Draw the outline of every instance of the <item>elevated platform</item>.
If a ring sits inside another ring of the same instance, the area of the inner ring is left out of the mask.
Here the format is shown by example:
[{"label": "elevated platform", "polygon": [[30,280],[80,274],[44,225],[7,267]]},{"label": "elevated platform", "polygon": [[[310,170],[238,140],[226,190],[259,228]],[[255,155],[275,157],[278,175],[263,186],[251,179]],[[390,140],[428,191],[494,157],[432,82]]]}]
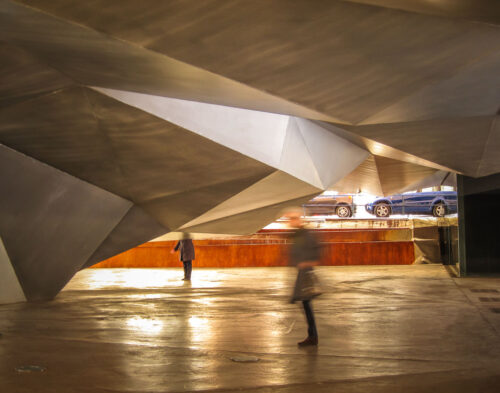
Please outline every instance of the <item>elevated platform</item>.
[{"label": "elevated platform", "polygon": [[[314,230],[323,246],[323,256],[320,264],[327,266],[354,265],[408,265],[416,262],[442,262],[439,228],[456,228],[456,218],[364,219],[333,219],[326,217],[309,219],[309,226]],[[288,230],[285,222],[278,222],[253,235],[245,236],[195,235],[196,258],[195,267],[258,267],[285,266],[287,262]],[[173,233],[158,239],[158,241],[149,242],[95,265],[96,268],[141,267],[179,267],[178,256],[170,253],[175,244],[178,234]],[[456,232],[450,235],[456,239]],[[454,247],[450,239],[450,248]]]},{"label": "elevated platform", "polygon": [[[346,230],[320,229],[315,231],[323,247],[321,264],[326,266],[341,265],[358,265],[411,264],[414,260],[414,249],[411,230],[407,228],[396,229]],[[196,251],[195,267],[252,267],[283,266],[287,265],[287,255],[289,230],[263,230],[255,235],[198,240],[194,240]],[[105,261],[94,267],[179,267],[178,255],[171,254],[170,250],[174,247],[176,241],[160,241],[147,243]]]}]

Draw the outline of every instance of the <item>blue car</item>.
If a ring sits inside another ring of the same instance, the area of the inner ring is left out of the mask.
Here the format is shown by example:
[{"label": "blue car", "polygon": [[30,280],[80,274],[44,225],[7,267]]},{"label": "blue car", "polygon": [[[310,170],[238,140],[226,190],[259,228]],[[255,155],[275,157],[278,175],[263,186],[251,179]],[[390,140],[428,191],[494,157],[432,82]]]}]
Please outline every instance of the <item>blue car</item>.
[{"label": "blue car", "polygon": [[443,217],[448,214],[452,214],[457,212],[457,194],[453,191],[439,191],[437,192],[430,192],[412,193],[398,194],[387,197],[379,198],[365,206],[366,210],[370,213],[378,217],[388,217],[392,214],[423,214],[432,215],[436,217]]}]

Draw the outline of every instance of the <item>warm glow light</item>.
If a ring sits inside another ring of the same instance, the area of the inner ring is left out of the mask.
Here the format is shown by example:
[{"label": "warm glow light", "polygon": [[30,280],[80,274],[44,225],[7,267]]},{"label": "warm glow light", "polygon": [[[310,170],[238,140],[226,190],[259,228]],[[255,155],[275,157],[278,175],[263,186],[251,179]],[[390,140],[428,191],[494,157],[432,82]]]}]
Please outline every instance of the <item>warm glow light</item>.
[{"label": "warm glow light", "polygon": [[371,141],[370,141],[369,145],[369,149],[372,154],[377,155],[382,155],[387,152],[388,149],[387,146],[377,142]]},{"label": "warm glow light", "polygon": [[191,316],[188,320],[188,323],[191,328],[195,329],[199,328],[203,328],[205,329],[208,327],[209,323],[208,319],[195,316]]},{"label": "warm glow light", "polygon": [[92,276],[88,282],[90,289],[100,289],[108,287],[133,288],[153,288],[162,287],[166,285],[169,278],[163,271],[158,275],[158,271],[147,269],[100,269],[95,271],[95,281]]},{"label": "warm glow light", "polygon": [[163,322],[158,320],[143,318],[139,317],[135,317],[127,320],[127,324],[128,326],[149,334],[157,334],[161,332],[163,328]]},{"label": "warm glow light", "polygon": [[129,298],[144,299],[159,299],[173,296],[173,294],[162,290],[183,287],[202,288],[214,288],[222,285],[224,273],[214,269],[197,269],[195,265],[192,282],[187,282],[182,280],[183,274],[182,268],[140,268],[86,269],[83,274],[85,275],[85,280],[81,281],[77,279],[72,281],[68,284],[67,289],[80,290],[110,290],[130,288],[143,290],[147,293],[135,293],[128,296]]},{"label": "warm glow light", "polygon": [[202,347],[206,348],[217,344],[213,341],[214,337],[213,335],[214,331],[214,327],[213,326],[214,320],[209,318],[197,316],[190,316],[187,320],[187,324],[189,328],[190,338],[191,344],[193,348],[197,348]]},{"label": "warm glow light", "polygon": [[211,298],[199,298],[197,299],[193,299],[193,302],[200,304],[206,305],[207,306],[212,304],[213,303],[213,299]]}]

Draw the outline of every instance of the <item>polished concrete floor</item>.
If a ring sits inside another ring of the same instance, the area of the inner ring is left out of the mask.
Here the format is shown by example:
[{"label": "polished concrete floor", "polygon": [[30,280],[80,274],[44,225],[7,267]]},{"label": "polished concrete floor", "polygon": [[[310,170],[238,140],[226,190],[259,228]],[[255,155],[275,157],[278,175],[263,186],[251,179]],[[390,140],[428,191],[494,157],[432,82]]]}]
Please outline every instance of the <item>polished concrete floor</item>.
[{"label": "polished concrete floor", "polygon": [[[298,349],[295,343],[304,338],[306,327],[299,305],[288,304],[288,295],[294,279],[294,271],[286,268],[194,269],[192,283],[181,282],[182,269],[94,269],[80,272],[53,302],[0,305],[0,392],[183,392],[188,391],[269,393],[274,392],[385,392],[500,392],[500,278],[454,279],[441,265],[412,266],[319,267],[326,293],[314,302],[320,337],[319,348]],[[44,367],[41,371],[21,369],[31,365]]]}]

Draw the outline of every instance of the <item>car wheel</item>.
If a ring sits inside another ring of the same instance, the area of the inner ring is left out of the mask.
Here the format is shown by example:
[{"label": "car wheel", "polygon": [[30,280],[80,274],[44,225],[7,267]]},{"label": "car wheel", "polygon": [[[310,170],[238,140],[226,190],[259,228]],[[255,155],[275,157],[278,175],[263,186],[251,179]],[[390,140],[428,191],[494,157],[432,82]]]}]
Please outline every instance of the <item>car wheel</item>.
[{"label": "car wheel", "polygon": [[378,217],[389,217],[391,213],[391,210],[389,205],[385,203],[380,203],[376,205],[374,209],[375,215]]},{"label": "car wheel", "polygon": [[432,211],[434,217],[444,217],[446,214],[446,206],[442,203],[441,202],[434,205]]},{"label": "car wheel", "polygon": [[342,218],[351,217],[352,213],[351,208],[348,206],[339,206],[338,208],[337,206],[336,212],[337,216]]}]

